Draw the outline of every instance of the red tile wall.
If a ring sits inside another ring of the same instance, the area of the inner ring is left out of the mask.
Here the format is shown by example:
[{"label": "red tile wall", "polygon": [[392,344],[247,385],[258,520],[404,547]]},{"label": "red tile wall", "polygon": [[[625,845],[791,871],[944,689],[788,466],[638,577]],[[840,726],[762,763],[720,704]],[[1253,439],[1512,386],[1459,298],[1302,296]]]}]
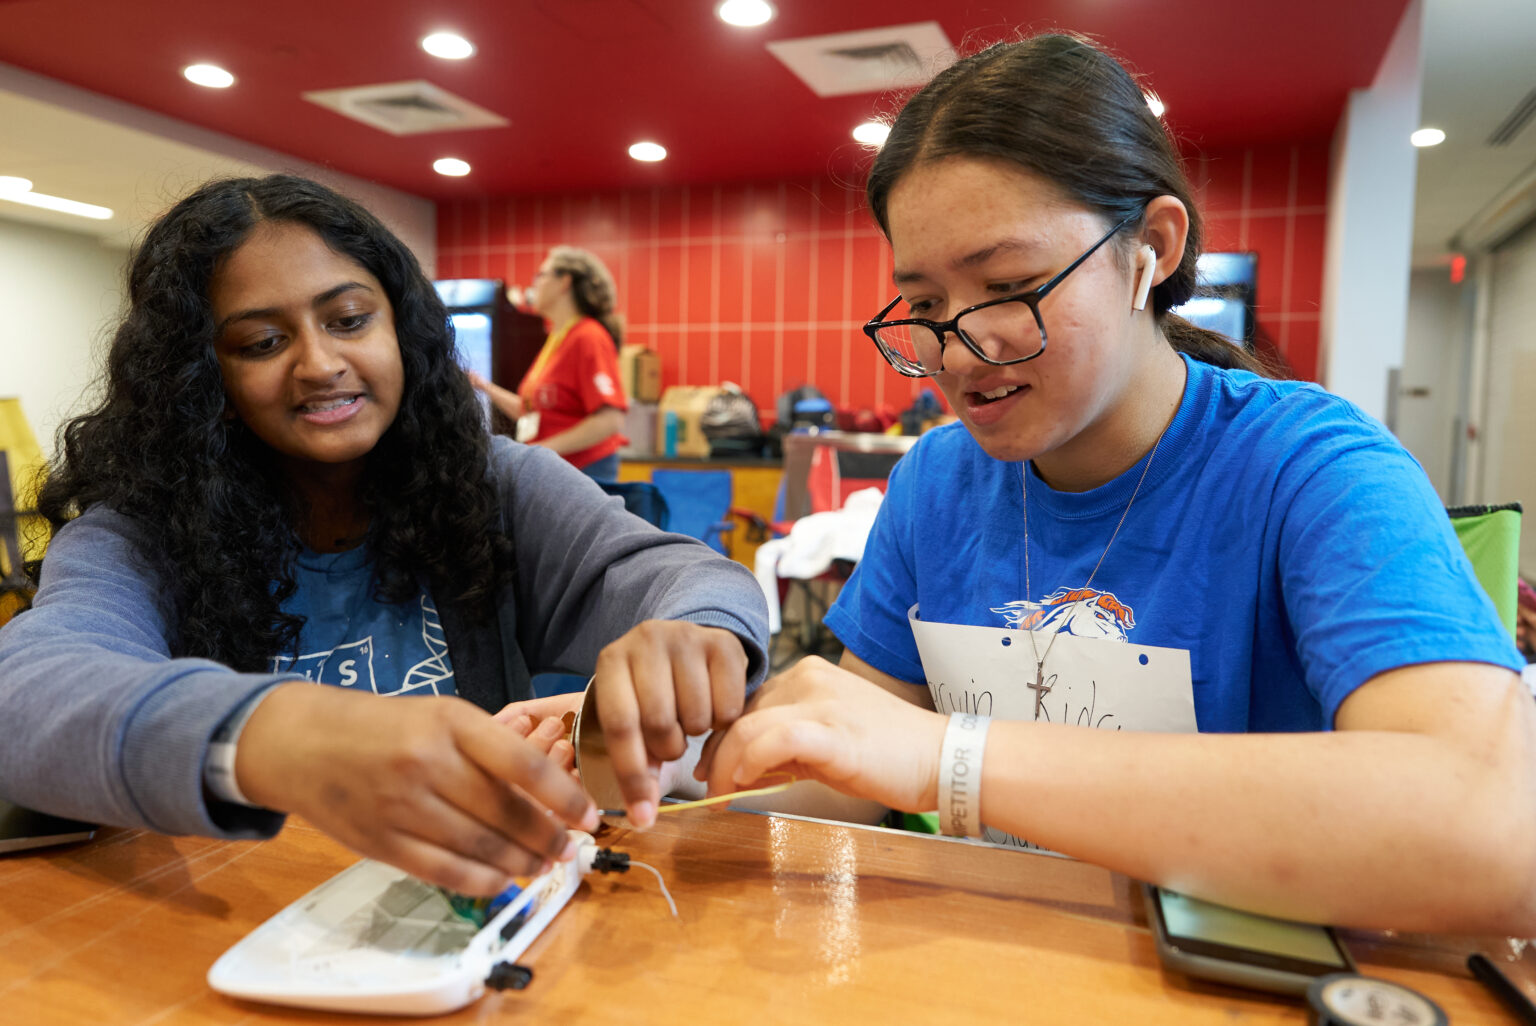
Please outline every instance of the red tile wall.
[{"label": "red tile wall", "polygon": [[1187,165],[1206,223],[1206,251],[1252,251],[1257,253],[1257,332],[1270,341],[1297,377],[1316,381],[1325,242],[1330,144],[1323,140],[1190,155]]},{"label": "red tile wall", "polygon": [[893,295],[889,250],[864,210],[861,189],[823,178],[760,183],[660,188],[613,193],[499,198],[441,204],[438,213],[438,273],[440,277],[494,277],[527,284],[551,246],[563,243],[589,248],[607,263],[616,278],[629,341],[650,345],[661,353],[663,386],[735,381],[770,415],[776,395],[802,384],[814,383],[840,407],[903,409],[922,386],[889,370],[859,328]]},{"label": "red tile wall", "polygon": [[[527,284],[551,246],[564,243],[591,249],[609,265],[618,283],[620,310],[628,321],[628,340],[653,346],[662,355],[663,385],[738,382],[770,419],[775,396],[802,383],[814,383],[840,408],[903,409],[924,385],[891,372],[859,329],[893,294],[889,249],[865,212],[859,187],[823,178],[527,197],[502,197],[440,204],[438,212],[438,276],[489,277]],[[1258,324],[1299,377],[1315,378],[1326,208],[1328,145],[1325,141],[1192,155],[1188,165],[1207,218],[1207,249],[1251,249],[1259,253]]]}]

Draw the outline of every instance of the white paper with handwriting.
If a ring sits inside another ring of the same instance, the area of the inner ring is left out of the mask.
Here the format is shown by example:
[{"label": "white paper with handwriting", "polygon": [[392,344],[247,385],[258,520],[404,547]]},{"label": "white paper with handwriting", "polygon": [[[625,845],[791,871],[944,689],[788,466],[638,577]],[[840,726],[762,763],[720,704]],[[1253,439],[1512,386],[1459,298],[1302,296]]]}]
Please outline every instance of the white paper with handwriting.
[{"label": "white paper with handwriting", "polygon": [[[1116,640],[1077,637],[1066,633],[1034,632],[1035,649],[1031,647],[1029,632],[1016,629],[922,622],[915,604],[908,614],[935,709],[944,714],[960,711],[1009,720],[1036,720],[1036,650],[1045,658],[1044,690],[1038,720],[1100,729],[1169,732],[1196,732],[1189,652],[1185,650],[1138,645]],[[989,826],[983,835],[988,842],[1038,850],[1039,846]]]}]

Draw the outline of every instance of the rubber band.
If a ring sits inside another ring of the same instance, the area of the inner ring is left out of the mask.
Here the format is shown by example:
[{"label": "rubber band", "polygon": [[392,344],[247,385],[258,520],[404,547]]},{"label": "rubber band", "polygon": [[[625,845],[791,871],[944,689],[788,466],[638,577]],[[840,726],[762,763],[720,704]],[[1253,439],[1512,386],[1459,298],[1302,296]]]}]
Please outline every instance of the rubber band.
[{"label": "rubber band", "polygon": [[[769,774],[769,776],[784,775],[790,778],[785,782],[764,787],[728,793],[711,797],[683,802],[660,804],[657,810],[658,814],[692,809],[732,801],[739,798],[765,796],[784,792],[798,780],[791,774]],[[601,809],[598,814],[609,817],[624,817],[627,813],[622,809]]]},{"label": "rubber band", "polygon": [[679,811],[712,805],[723,802],[728,802],[739,798],[765,796],[783,792],[798,781],[791,775],[788,781],[764,787],[730,793],[707,798],[678,803],[661,804],[657,813]]}]

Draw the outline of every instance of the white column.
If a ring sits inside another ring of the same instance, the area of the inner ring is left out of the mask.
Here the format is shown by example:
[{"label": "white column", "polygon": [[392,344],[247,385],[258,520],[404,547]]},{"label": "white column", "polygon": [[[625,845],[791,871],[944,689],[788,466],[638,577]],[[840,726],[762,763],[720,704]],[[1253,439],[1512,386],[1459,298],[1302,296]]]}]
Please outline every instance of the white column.
[{"label": "white column", "polygon": [[1335,135],[1331,170],[1320,345],[1320,366],[1323,385],[1379,419],[1386,416],[1389,372],[1403,363],[1414,210],[1416,153],[1408,138],[1418,126],[1421,85],[1421,0],[1414,0],[1407,7],[1370,89],[1353,91]]},{"label": "white column", "polygon": [[435,202],[319,165],[50,78],[0,62],[0,90],[100,122],[103,130],[148,135],[154,144],[145,159],[159,165],[135,168],[146,210],[118,211],[125,230],[113,243],[125,249],[151,218],[212,175],[250,175],[281,171],[315,179],[362,203],[412,249],[428,278],[434,277],[437,259]]}]

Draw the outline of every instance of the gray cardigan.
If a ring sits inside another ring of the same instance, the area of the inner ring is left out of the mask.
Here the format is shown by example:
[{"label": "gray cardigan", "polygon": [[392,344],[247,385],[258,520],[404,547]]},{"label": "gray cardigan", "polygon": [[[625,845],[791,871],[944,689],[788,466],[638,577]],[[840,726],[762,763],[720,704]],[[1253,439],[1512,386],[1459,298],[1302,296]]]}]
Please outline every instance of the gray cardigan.
[{"label": "gray cardigan", "polygon": [[[0,795],[18,804],[88,821],[228,838],[271,837],[283,823],[278,814],[209,799],[204,792],[202,770],[208,744],[217,726],[252,695],[293,674],[237,673],[213,660],[170,656],[171,613],[134,521],[95,507],[59,531],[48,552],[34,606],[0,630]],[[473,626],[466,610],[440,607],[459,694],[489,711],[530,696],[529,671],[591,672],[601,648],[644,619],[682,620],[730,630],[741,639],[749,657],[748,690],[767,674],[766,602],[751,573],[690,538],[657,531],[552,452],[498,438],[492,446],[492,470],[514,546],[516,571],[496,599],[496,630]]]}]

